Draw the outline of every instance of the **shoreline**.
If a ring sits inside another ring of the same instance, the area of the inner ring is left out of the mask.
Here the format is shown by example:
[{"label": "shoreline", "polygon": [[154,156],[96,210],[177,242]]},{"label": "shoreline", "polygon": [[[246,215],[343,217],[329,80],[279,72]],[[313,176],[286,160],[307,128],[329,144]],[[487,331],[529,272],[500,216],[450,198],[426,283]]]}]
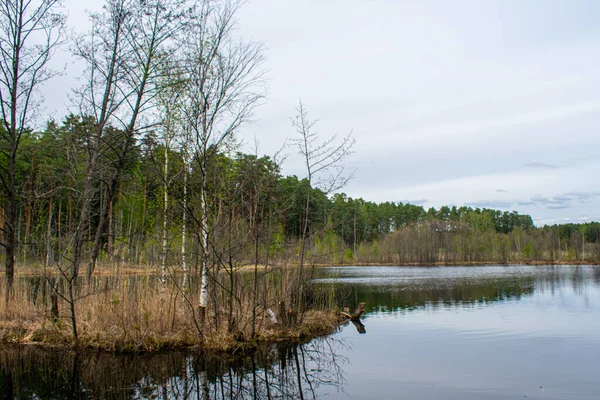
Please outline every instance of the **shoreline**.
[{"label": "shoreline", "polygon": [[[465,266],[469,267],[488,266],[523,266],[527,265],[534,266],[600,266],[600,261],[556,261],[552,262],[544,261],[518,261],[505,263],[492,261],[452,262],[413,263],[376,262],[363,262],[358,261],[349,263],[348,262],[340,263],[317,263],[310,265],[306,265],[305,268],[309,268],[313,266],[316,268],[339,267],[448,267]],[[268,268],[279,269],[294,268],[298,268],[299,264],[289,264],[285,266],[271,266],[259,265],[257,270],[264,270]],[[238,268],[237,271],[250,271],[256,268],[252,265],[246,265]]]},{"label": "shoreline", "polygon": [[0,340],[0,345],[4,350],[17,349],[22,352],[26,350],[73,354],[104,355],[115,356],[150,356],[173,353],[182,353],[195,355],[208,356],[230,361],[249,356],[259,351],[268,349],[272,346],[283,344],[285,346],[302,345],[316,339],[336,333],[341,325],[338,325],[328,330],[316,333],[310,336],[303,335],[299,338],[290,336],[280,337],[275,339],[271,339],[242,342],[234,342],[233,345],[227,348],[217,347],[209,347],[200,345],[184,346],[169,346],[151,350],[111,349],[91,346],[45,342],[15,341],[7,342]]},{"label": "shoreline", "polygon": [[[317,268],[328,267],[385,267],[389,266],[400,267],[417,267],[474,266],[522,266],[526,265],[537,266],[541,266],[545,265],[552,266],[581,266],[585,265],[594,266],[600,266],[600,260],[586,261],[570,261],[556,260],[554,261],[511,261],[506,263],[495,261],[444,262],[419,262],[407,263],[385,262],[363,262],[359,261],[351,262],[306,264],[304,268],[309,268],[313,266]],[[100,277],[108,277],[116,275],[139,275],[146,274],[153,275],[160,272],[160,266],[141,266],[125,265],[117,267],[103,264],[97,266],[93,276]],[[15,270],[15,276],[44,276],[44,270],[42,266],[17,266]],[[299,268],[299,264],[295,263],[290,263],[285,265],[258,265],[258,270],[262,271],[269,268],[274,270],[279,269]],[[235,268],[235,271],[252,271],[256,267],[253,265],[243,265]],[[178,266],[169,266],[168,269],[172,272],[178,274],[183,274],[182,268]],[[0,271],[0,278],[5,277],[5,271]]]},{"label": "shoreline", "polygon": [[548,265],[549,266],[559,265],[570,266],[568,265],[579,266],[585,265],[596,266],[600,265],[600,261],[556,261],[552,262],[546,261],[519,261],[503,263],[501,262],[492,261],[452,262],[413,263],[385,263],[357,262],[359,261],[352,263],[322,264],[315,264],[315,267],[348,267],[352,266],[367,267],[384,267],[388,266],[403,267],[434,267],[457,266],[521,266],[525,265],[538,266]]},{"label": "shoreline", "polygon": [[[168,323],[162,329],[153,323],[143,323],[143,319],[127,322],[113,319],[126,312],[139,312],[143,308],[149,316],[156,308],[144,308],[136,303],[131,303],[129,308],[119,308],[119,301],[113,297],[102,303],[94,303],[92,308],[87,308],[78,315],[82,329],[77,343],[73,341],[68,317],[64,313],[59,320],[52,320],[49,310],[43,307],[28,313],[22,312],[24,298],[11,300],[12,304],[5,304],[7,314],[0,323],[0,344],[5,345],[16,345],[33,346],[55,350],[85,350],[117,354],[142,353],[154,353],[164,351],[194,351],[220,355],[244,354],[273,343],[304,343],[318,337],[335,333],[343,322],[339,312],[335,307],[324,310],[308,310],[302,323],[292,327],[270,322],[266,315],[257,316],[257,332],[252,338],[246,328],[245,334],[235,328],[231,331],[214,330],[209,324],[202,334],[192,326],[187,313],[180,314],[178,322]],[[391,263],[314,264],[314,268],[339,267],[388,267],[497,266],[550,265],[579,266],[583,265],[598,266],[598,263],[581,262],[559,262],[551,263],[537,261],[531,262],[501,264],[493,262],[445,263],[415,263],[399,265]],[[98,268],[98,277],[149,275],[155,273],[153,268],[127,266],[125,270],[105,265]],[[20,268],[18,276],[43,276],[44,271],[34,267]],[[109,312],[109,318],[92,319],[89,313],[102,312],[103,308]],[[274,269],[291,269],[297,266],[289,265],[274,267]],[[240,267],[241,271],[256,268],[253,266]],[[262,270],[271,266],[259,266]],[[114,311],[109,311],[108,307],[114,307]]]},{"label": "shoreline", "polygon": [[74,343],[67,326],[57,327],[60,322],[50,327],[46,327],[44,322],[25,330],[22,326],[11,326],[0,322],[0,344],[4,346],[23,346],[58,351],[86,351],[115,354],[149,354],[173,351],[186,351],[209,354],[217,356],[237,356],[253,352],[260,348],[278,343],[293,344],[302,344],[319,337],[331,335],[339,330],[342,322],[337,311],[313,311],[306,312],[306,317],[302,324],[295,327],[285,328],[275,325],[261,331],[253,338],[244,339],[232,333],[211,335],[201,337],[188,331],[172,336],[164,336],[149,334],[146,341],[140,342],[133,340],[123,340],[105,337],[95,342],[91,336],[82,336],[78,343]]}]

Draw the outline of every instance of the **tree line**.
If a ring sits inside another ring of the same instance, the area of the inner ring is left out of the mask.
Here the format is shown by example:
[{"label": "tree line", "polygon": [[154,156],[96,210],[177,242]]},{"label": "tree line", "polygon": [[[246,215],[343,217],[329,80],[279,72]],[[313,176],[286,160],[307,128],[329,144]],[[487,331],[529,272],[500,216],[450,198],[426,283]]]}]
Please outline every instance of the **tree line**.
[{"label": "tree line", "polygon": [[[282,175],[280,165],[269,156],[259,156],[235,151],[214,153],[203,177],[201,168],[186,166],[184,149],[166,147],[158,131],[150,131],[135,144],[125,160],[114,198],[110,198],[109,190],[98,182],[98,189],[90,200],[93,209],[108,208],[106,232],[101,243],[99,256],[102,261],[139,265],[180,265],[187,254],[197,256],[200,250],[192,242],[182,247],[186,212],[194,216],[200,202],[188,195],[202,193],[201,182],[206,179],[211,220],[225,220],[247,235],[252,222],[261,223],[261,233],[266,240],[259,244],[273,257],[299,253],[300,239],[305,235],[310,238],[308,250],[318,262],[451,262],[554,260],[582,261],[588,246],[588,260],[592,262],[600,236],[600,223],[570,224],[535,227],[531,217],[517,212],[456,206],[426,209],[421,206],[398,202],[373,202],[339,193],[328,196],[324,190],[310,186],[307,179]],[[72,239],[80,213],[78,192],[83,186],[86,155],[85,132],[96,124],[92,118],[69,114],[61,123],[50,121],[44,130],[23,132],[16,164],[16,185],[20,207],[17,217],[17,260],[25,266],[29,263],[50,264],[58,261]],[[91,255],[100,215],[95,211],[85,227],[85,251]],[[245,264],[252,264],[251,252],[238,254]],[[123,134],[117,128],[109,127],[116,143]],[[102,165],[114,163],[110,153],[101,160]],[[383,249],[396,257],[377,258]],[[3,202],[0,217],[5,218]],[[307,198],[309,207],[306,215],[305,203]],[[167,158],[170,169],[164,170]],[[308,222],[306,235],[303,222]]]}]

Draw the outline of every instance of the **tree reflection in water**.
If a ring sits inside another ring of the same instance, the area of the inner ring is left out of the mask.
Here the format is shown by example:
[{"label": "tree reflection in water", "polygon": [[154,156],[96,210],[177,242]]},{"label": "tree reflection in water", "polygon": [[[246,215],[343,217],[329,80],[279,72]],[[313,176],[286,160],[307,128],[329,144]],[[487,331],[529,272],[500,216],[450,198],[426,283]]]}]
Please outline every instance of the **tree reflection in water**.
[{"label": "tree reflection in water", "polygon": [[318,338],[300,346],[277,344],[245,356],[224,358],[206,355],[172,352],[150,355],[117,355],[101,353],[77,353],[22,346],[10,347],[0,350],[0,392],[9,399],[169,399],[312,399],[331,391],[342,391],[345,383],[343,366],[348,360],[338,355],[346,345],[334,337]]}]

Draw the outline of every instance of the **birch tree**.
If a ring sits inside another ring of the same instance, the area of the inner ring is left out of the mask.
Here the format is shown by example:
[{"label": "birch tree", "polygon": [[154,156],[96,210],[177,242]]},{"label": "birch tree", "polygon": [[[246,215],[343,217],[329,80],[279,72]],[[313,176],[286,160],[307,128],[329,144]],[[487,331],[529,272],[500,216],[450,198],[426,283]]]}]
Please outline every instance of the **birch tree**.
[{"label": "birch tree", "polygon": [[60,0],[1,0],[0,5],[0,104],[3,129],[0,130],[0,152],[7,164],[0,164],[0,178],[7,202],[3,230],[4,242],[0,244],[6,249],[6,259],[5,263],[7,283],[10,288],[14,280],[17,212],[16,172],[15,165],[20,139],[31,120],[33,112],[37,107],[36,90],[45,82],[57,74],[47,65],[60,42],[65,19],[64,15],[59,12]]},{"label": "birch tree", "polygon": [[189,159],[189,152],[188,148],[190,139],[189,129],[185,128],[182,143],[183,171],[183,188],[182,211],[182,238],[181,249],[183,276],[182,290],[186,293],[188,288],[189,274],[187,260],[187,231],[188,197],[188,189]]},{"label": "birch tree", "polygon": [[257,43],[240,41],[234,37],[235,15],[243,1],[231,0],[216,1],[210,0],[202,0],[198,7],[197,18],[186,38],[187,49],[185,53],[186,79],[187,84],[183,100],[183,118],[191,133],[191,148],[194,154],[194,164],[200,174],[199,214],[195,218],[198,224],[198,236],[201,252],[201,291],[199,301],[200,320],[204,320],[208,299],[209,275],[210,264],[209,251],[210,230],[209,221],[209,200],[207,180],[207,170],[210,160],[233,136],[240,126],[250,118],[254,109],[265,95],[265,87],[262,67],[263,61],[262,46]]},{"label": "birch tree", "polygon": [[90,115],[94,117],[95,126],[88,131],[86,136],[87,154],[85,170],[85,179],[82,190],[79,218],[74,234],[73,247],[73,257],[71,263],[71,276],[75,279],[78,275],[85,238],[85,227],[89,224],[91,217],[91,205],[96,196],[99,178],[100,162],[105,143],[105,129],[121,105],[126,101],[125,92],[119,88],[126,76],[128,65],[131,65],[131,52],[126,39],[133,26],[130,1],[125,0],[110,0],[105,3],[103,12],[89,15],[92,27],[89,33],[75,40],[73,54],[87,64],[85,75],[86,81],[82,88],[76,91],[82,115]]}]

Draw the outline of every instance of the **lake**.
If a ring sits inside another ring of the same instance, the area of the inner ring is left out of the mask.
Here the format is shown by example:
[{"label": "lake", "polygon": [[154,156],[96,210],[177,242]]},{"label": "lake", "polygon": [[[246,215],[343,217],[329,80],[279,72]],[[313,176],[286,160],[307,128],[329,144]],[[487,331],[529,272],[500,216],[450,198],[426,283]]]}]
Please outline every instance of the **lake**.
[{"label": "lake", "polygon": [[361,324],[349,323],[334,334],[296,346],[277,344],[247,356],[227,359],[181,352],[118,356],[107,354],[38,350],[30,346],[8,347],[0,350],[0,388],[6,398],[72,398],[141,399],[152,398],[183,399],[311,398],[347,399],[600,399],[600,268],[593,266],[470,266],[466,267],[331,267],[318,269],[315,281],[322,296],[333,296],[343,305],[352,309],[360,302],[367,303]]}]

